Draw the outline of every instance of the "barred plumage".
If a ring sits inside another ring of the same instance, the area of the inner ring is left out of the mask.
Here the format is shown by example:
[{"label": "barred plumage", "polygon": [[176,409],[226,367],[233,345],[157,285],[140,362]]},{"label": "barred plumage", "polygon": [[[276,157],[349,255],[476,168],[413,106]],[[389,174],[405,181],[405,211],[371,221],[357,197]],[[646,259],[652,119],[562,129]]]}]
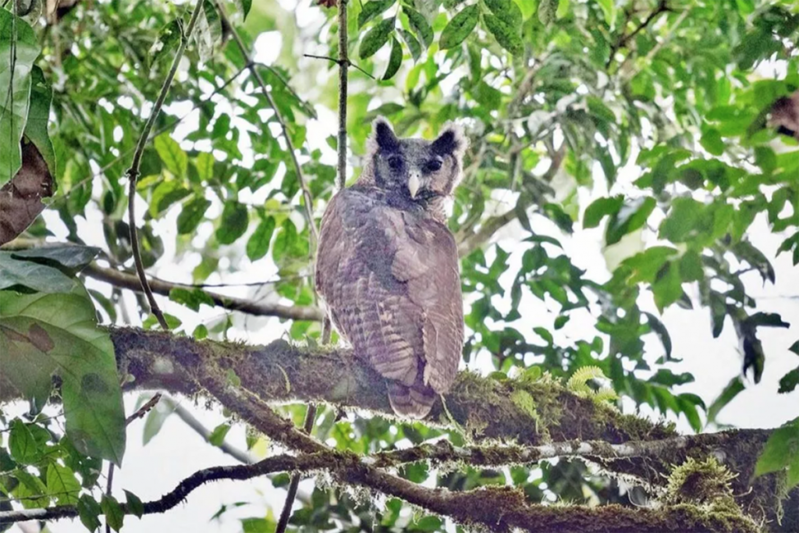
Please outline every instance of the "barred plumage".
[{"label": "barred plumage", "polygon": [[357,356],[363,358],[387,380],[390,400],[395,413],[420,419],[428,414],[437,395],[447,392],[454,379],[461,356],[463,341],[462,301],[456,242],[447,227],[443,206],[445,199],[451,195],[460,177],[462,156],[467,144],[459,129],[448,125],[436,141],[396,138],[388,123],[382,118],[375,121],[363,173],[355,185],[336,193],[323,216],[316,268],[316,284],[328,307],[335,326],[352,345]]}]

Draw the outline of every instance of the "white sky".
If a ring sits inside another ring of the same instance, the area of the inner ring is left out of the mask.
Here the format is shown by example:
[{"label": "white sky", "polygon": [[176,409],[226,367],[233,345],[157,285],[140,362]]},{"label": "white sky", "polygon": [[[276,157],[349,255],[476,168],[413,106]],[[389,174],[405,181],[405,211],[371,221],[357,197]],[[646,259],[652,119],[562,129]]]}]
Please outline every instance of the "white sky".
[{"label": "white sky", "polygon": [[[777,312],[792,325],[790,329],[761,328],[760,333],[767,359],[761,384],[751,384],[721,413],[720,422],[747,428],[773,428],[799,415],[799,392],[777,395],[778,379],[799,364],[799,358],[786,349],[799,338],[799,284],[788,253],[772,260],[777,274],[777,284],[762,286],[758,273],[744,274],[747,291],[756,297],[761,311]],[[141,443],[142,422],[131,424],[124,467],[116,473],[115,495],[124,500],[122,488],[132,491],[145,501],[158,498],[199,468],[236,463],[233,459],[207,444],[174,415],[168,419],[159,435],[144,448]],[[275,490],[267,479],[212,483],[193,492],[185,503],[163,515],[149,515],[140,520],[127,516],[124,532],[149,533],[156,531],[240,532],[239,517],[264,516],[268,505],[278,515],[284,492]],[[712,339],[709,310],[690,311],[672,307],[661,316],[673,340],[673,355],[683,361],[669,366],[675,372],[692,372],[697,381],[679,388],[679,392],[694,392],[709,404],[740,370],[741,362],[737,339],[728,320],[720,339]],[[568,256],[593,279],[603,281],[609,276],[605,255],[601,247],[602,228],[582,230],[577,223],[575,234],[569,238],[559,236]],[[172,209],[165,218],[152,224],[167,245],[166,254],[150,272],[165,280],[191,282],[191,272],[201,258],[195,253],[179,263],[174,262],[177,209]],[[246,236],[224,250],[223,268],[235,260],[237,273],[209,277],[208,283],[244,283],[275,278],[276,268],[267,258],[251,264],[244,251]],[[286,327],[273,318],[236,316],[231,336],[254,344],[265,343],[282,336]],[[526,295],[520,308],[523,326],[514,325],[533,340],[532,327],[551,327],[556,307]],[[308,144],[324,151],[324,163],[335,164],[335,155],[324,140],[336,131],[335,114],[319,106],[319,120],[308,123]],[[167,298],[157,297],[164,310],[180,317],[189,333],[199,323],[209,323],[226,316],[224,310],[203,306],[198,314],[172,304]],[[558,342],[581,338],[587,330],[593,336],[593,319],[585,313],[573,313],[566,327],[555,334]],[[762,217],[752,226],[751,239],[771,259],[785,236],[772,235]],[[86,220],[78,219],[79,232],[88,244],[104,247],[100,212],[88,211]],[[272,64],[280,54],[280,33],[271,32],[260,35],[256,43],[257,60]],[[315,32],[319,21],[318,9],[302,0],[295,16],[303,32]],[[208,410],[201,406],[192,411],[210,430],[225,420],[218,406]],[[515,222],[498,234],[500,242],[507,251],[524,230]],[[580,192],[581,211],[596,197],[607,194],[600,176],[596,190]],[[226,513],[221,521],[208,522],[220,505],[251,501],[250,505]],[[85,532],[80,522],[61,521],[50,526],[53,533]],[[264,298],[264,291],[246,287],[226,288],[225,294],[253,298]],[[646,338],[648,357],[652,362],[664,353],[655,335]],[[229,432],[227,441],[244,450],[244,427],[237,425]],[[58,228],[56,239],[62,239],[67,233],[54,212],[45,212],[49,228]],[[558,237],[558,230],[548,221],[534,216],[534,229]],[[195,112],[174,133],[179,141],[198,124]],[[614,252],[625,256],[643,245],[639,234],[624,240],[630,248]],[[267,191],[240,195],[239,200],[252,205],[262,203]],[[308,66],[303,78],[324,78],[327,66]],[[208,221],[196,231],[199,244],[214,230]],[[180,117],[191,107],[176,105],[167,110]],[[133,413],[137,396],[126,396],[126,410]],[[488,369],[491,364],[486,358],[477,360],[475,368]],[[295,9],[294,0],[280,0],[286,10]],[[691,432],[683,418],[677,422],[680,430]],[[102,284],[89,279],[89,287],[106,290]],[[301,491],[310,492],[313,481],[302,483]],[[209,214],[216,217],[221,207],[216,202]],[[556,180],[555,187],[570,187],[569,182]],[[646,310],[658,314],[653,302],[649,301]],[[140,201],[137,212],[142,214],[147,207]],[[133,310],[133,300],[128,293],[126,303]],[[302,216],[291,217],[302,228]],[[654,416],[651,410],[643,407],[642,414]],[[183,406],[191,407],[190,400],[182,399]],[[246,160],[252,161],[252,154],[244,151]],[[519,262],[518,253],[509,260]],[[295,88],[307,86],[296,81]],[[218,111],[231,112],[218,106]],[[498,198],[510,203],[511,198]]]}]

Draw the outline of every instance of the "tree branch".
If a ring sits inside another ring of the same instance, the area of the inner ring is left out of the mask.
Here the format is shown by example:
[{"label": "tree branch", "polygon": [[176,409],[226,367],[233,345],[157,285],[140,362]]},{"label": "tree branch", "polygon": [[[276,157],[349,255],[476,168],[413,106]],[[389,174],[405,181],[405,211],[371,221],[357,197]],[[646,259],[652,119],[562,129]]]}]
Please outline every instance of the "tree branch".
[{"label": "tree branch", "polygon": [[145,294],[152,311],[164,331],[169,329],[165,318],[156,301],[148,283],[141,255],[138,239],[135,217],[135,207],[136,185],[140,170],[140,166],[145,146],[150,136],[151,131],[160,112],[179,65],[187,44],[192,34],[202,8],[204,0],[197,0],[185,33],[181,38],[180,44],[177,50],[170,69],[155,103],[139,137],[131,166],[126,173],[129,183],[128,211],[129,223],[129,235],[134,259],[142,290]]},{"label": "tree branch", "polygon": [[[171,398],[164,398],[164,403],[170,406],[175,414],[188,426],[206,441],[210,442],[211,432],[187,409],[182,405]],[[221,451],[237,460],[241,463],[247,465],[254,464],[255,460],[246,452],[239,449],[224,441],[217,446]]]},{"label": "tree branch", "polygon": [[[523,493],[515,489],[491,487],[462,492],[423,487],[363,464],[354,454],[326,450],[321,452],[293,457],[286,455],[271,457],[252,465],[223,466],[200,470],[184,480],[173,490],[158,500],[144,503],[144,514],[162,513],[181,503],[192,491],[206,483],[223,479],[242,480],[279,472],[290,471],[306,473],[323,470],[330,471],[338,480],[377,491],[391,497],[398,497],[433,512],[451,517],[461,523],[489,528],[493,531],[509,531],[513,528],[521,528],[529,532],[568,531],[596,532],[612,530],[618,533],[659,532],[667,530],[676,530],[688,533],[696,532],[735,531],[743,533],[758,531],[753,521],[743,516],[730,513],[718,517],[692,505],[682,505],[657,509],[637,509],[612,505],[591,508],[586,506],[547,506],[528,503]],[[53,508],[0,512],[0,525],[29,520],[48,520],[79,516],[75,506],[58,506]],[[131,511],[122,503],[122,510],[127,514]]]},{"label": "tree branch", "polygon": [[671,10],[667,4],[667,0],[659,0],[657,7],[631,32],[629,34],[623,33],[616,42],[611,45],[609,57],[606,63],[606,69],[610,67],[613,62],[614,56],[621,48],[625,47],[628,42],[639,33],[649,26],[660,14]]},{"label": "tree branch", "polygon": [[[237,311],[257,316],[273,316],[286,319],[321,321],[324,315],[318,307],[294,306],[289,306],[278,304],[271,304],[223,295],[214,292],[202,290],[208,296],[216,306],[233,311]],[[142,291],[141,286],[136,277],[131,274],[111,268],[102,267],[93,262],[81,272],[91,278],[106,282],[114,286],[136,291]],[[168,297],[172,289],[187,287],[182,284],[173,283],[161,280],[153,279],[149,283],[153,293]]]}]

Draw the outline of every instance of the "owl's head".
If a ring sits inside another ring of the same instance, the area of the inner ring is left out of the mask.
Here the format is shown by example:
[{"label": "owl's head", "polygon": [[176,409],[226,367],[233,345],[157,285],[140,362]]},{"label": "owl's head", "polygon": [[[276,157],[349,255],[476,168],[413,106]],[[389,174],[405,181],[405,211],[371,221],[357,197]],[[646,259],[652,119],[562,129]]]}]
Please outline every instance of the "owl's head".
[{"label": "owl's head", "polygon": [[403,196],[413,201],[427,202],[440,198],[451,196],[461,176],[463,156],[466,150],[468,142],[459,125],[448,122],[434,141],[410,138],[398,138],[387,120],[379,116],[373,123],[373,131],[367,143],[367,152],[365,156],[365,167],[359,182],[363,185],[372,185]]}]

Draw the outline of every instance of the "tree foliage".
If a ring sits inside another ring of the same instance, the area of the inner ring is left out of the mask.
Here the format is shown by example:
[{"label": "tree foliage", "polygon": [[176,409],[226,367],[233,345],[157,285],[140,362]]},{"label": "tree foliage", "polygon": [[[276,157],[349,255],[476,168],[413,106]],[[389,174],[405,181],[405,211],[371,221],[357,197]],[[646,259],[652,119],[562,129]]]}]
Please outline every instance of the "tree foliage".
[{"label": "tree foliage", "polygon": [[[100,514],[114,530],[146,508],[131,492],[123,505],[97,484],[102,460],[123,463],[127,425],[111,333],[101,324],[159,327],[135,277],[130,224],[139,235],[143,268],[173,282],[153,282],[173,334],[222,341],[249,333],[243,314],[267,315],[269,331],[313,350],[321,343],[322,325],[312,281],[313,231],[305,215],[309,207],[315,225],[334,191],[338,68],[338,44],[337,25],[346,23],[349,78],[347,129],[352,177],[359,172],[371,118],[389,117],[399,134],[431,137],[448,119],[463,122],[471,143],[449,223],[460,245],[467,333],[464,364],[490,360],[493,381],[562,382],[572,394],[621,408],[623,399],[673,419],[683,417],[697,434],[715,423],[719,413],[751,380],[758,383],[769,360],[758,335],[789,326],[779,315],[765,312],[749,289],[753,278],[772,284],[777,273],[752,228],[761,221],[783,241],[778,250],[799,262],[799,151],[796,140],[778,133],[770,114],[775,103],[799,91],[799,9],[793,0],[435,0],[350,0],[346,22],[324,4],[286,9],[281,2],[205,2],[195,15],[193,2],[74,2],[68,7],[0,8],[0,207],[0,236],[23,233],[0,252],[0,379],[30,403],[24,416],[0,415],[0,510],[72,505],[90,531],[99,527]],[[496,469],[464,464],[446,471],[413,461],[397,469],[400,479],[463,491],[479,487],[514,485],[534,504],[552,500],[631,504],[617,480],[591,475],[582,461],[563,460]],[[717,399],[678,391],[695,376],[672,371],[674,360],[702,355],[675,353],[661,314],[673,305],[711,315],[713,337],[732,327],[742,344],[741,369],[728,369],[731,382]],[[328,404],[312,434],[338,451],[367,455],[443,437],[456,447],[467,445],[482,430],[449,420],[410,424],[379,416],[341,416]],[[396,497],[375,509],[339,488],[317,488],[290,521],[291,528],[442,531],[445,516],[402,512],[410,504]],[[798,424],[794,420],[772,433],[755,473],[781,481],[784,494],[796,484]],[[130,167],[140,135],[181,44],[186,50],[141,156],[136,191],[137,220],[128,219]],[[566,252],[573,235],[598,227],[610,271],[604,279]],[[521,388],[511,398],[546,436],[549,420],[535,418],[543,399]],[[148,440],[157,434],[165,413],[154,408],[144,424]],[[280,48],[267,65],[259,60],[261,35]],[[778,393],[791,393],[799,382],[799,367],[784,375]],[[229,285],[254,271],[264,274],[250,291]],[[243,531],[268,531],[271,518],[242,521]],[[211,445],[223,445],[232,420],[209,435]],[[40,177],[22,210],[21,196],[31,174]],[[298,423],[304,408],[292,404],[278,409]],[[287,474],[269,473],[276,488],[288,484]],[[175,279],[170,264],[192,276]],[[232,369],[227,384],[243,386]],[[41,218],[40,200],[52,195]]]}]

